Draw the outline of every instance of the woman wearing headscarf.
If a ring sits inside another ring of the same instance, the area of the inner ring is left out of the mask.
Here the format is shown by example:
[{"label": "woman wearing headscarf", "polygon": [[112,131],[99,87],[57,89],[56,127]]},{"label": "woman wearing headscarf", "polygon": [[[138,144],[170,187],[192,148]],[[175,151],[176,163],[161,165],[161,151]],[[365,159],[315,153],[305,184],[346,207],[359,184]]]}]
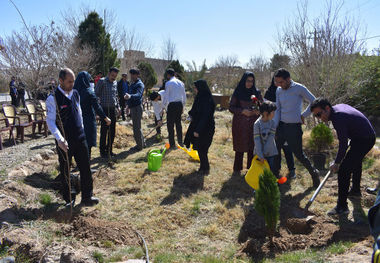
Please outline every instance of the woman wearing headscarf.
[{"label": "woman wearing headscarf", "polygon": [[84,130],[86,137],[90,158],[91,156],[91,148],[96,146],[97,131],[96,126],[96,117],[95,113],[109,125],[111,121],[105,114],[102,108],[99,103],[94,91],[93,85],[93,81],[90,74],[85,71],[83,71],[78,74],[74,84],[74,89],[76,89],[80,96],[80,102],[82,113]]},{"label": "woman wearing headscarf", "polygon": [[186,133],[184,144],[189,148],[191,143],[193,145],[193,149],[197,150],[199,155],[200,161],[200,168],[198,172],[202,175],[208,175],[210,167],[208,157],[208,150],[212,142],[213,137],[215,130],[215,123],[214,119],[215,105],[212,95],[206,81],[201,79],[194,82],[194,90],[196,94],[191,110],[188,112],[191,118],[191,122]]},{"label": "woman wearing headscarf", "polygon": [[233,170],[233,175],[239,175],[243,167],[243,160],[244,152],[247,152],[247,168],[249,168],[252,162],[254,146],[253,133],[253,129],[254,123],[260,115],[259,111],[253,108],[255,103],[252,100],[252,94],[261,102],[263,101],[260,91],[255,88],[255,77],[253,72],[245,72],[240,81],[231,98],[229,110],[233,115],[232,127],[233,147],[235,155]]}]

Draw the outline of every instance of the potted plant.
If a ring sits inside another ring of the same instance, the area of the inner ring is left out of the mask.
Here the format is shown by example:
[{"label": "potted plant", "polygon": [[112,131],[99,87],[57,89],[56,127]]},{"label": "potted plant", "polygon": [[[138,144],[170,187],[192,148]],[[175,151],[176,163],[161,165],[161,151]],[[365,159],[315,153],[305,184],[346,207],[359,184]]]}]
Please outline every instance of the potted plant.
[{"label": "potted plant", "polygon": [[314,167],[320,170],[324,170],[325,169],[326,157],[327,155],[325,151],[329,148],[333,142],[333,135],[329,127],[323,123],[320,123],[312,129],[309,142],[309,146],[312,151],[311,155],[314,165]]}]

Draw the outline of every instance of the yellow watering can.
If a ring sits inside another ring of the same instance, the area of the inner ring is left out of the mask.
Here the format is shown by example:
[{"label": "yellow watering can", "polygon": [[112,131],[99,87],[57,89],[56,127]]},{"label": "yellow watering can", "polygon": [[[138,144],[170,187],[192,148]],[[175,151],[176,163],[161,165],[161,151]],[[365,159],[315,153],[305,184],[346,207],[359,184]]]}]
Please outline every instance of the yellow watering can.
[{"label": "yellow watering can", "polygon": [[259,160],[257,155],[255,155],[253,159],[250,167],[246,175],[245,174],[245,179],[248,184],[249,185],[256,190],[260,189],[259,188],[259,176],[264,173],[264,168],[270,170],[270,167],[267,161],[265,159],[264,163]]},{"label": "yellow watering can", "polygon": [[[270,170],[270,167],[267,161],[265,159],[264,163],[260,161],[257,155],[256,154],[252,160],[251,166],[246,175],[245,174],[245,179],[248,184],[249,185],[256,190],[260,189],[259,188],[259,176],[264,173],[264,172],[265,167],[266,169]],[[287,177],[282,177],[276,180],[279,184],[283,184],[287,181]]]},{"label": "yellow watering can", "polygon": [[183,147],[179,146],[181,145],[177,145],[178,148],[183,150],[184,151],[193,159],[197,161],[200,161],[199,156],[197,150],[195,150],[194,151],[193,146],[191,143],[190,148],[190,152],[187,148]]}]

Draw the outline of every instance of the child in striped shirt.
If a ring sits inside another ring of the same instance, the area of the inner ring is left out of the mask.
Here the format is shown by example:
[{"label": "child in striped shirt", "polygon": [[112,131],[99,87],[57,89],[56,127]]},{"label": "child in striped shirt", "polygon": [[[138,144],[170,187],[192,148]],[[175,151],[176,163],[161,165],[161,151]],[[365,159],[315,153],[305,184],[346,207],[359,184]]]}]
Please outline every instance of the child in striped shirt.
[{"label": "child in striped shirt", "polygon": [[272,102],[266,101],[260,104],[259,109],[261,115],[254,124],[254,154],[258,155],[260,161],[264,162],[266,159],[273,173],[274,161],[275,157],[278,153],[275,141],[276,126],[273,119],[276,109],[276,105]]}]

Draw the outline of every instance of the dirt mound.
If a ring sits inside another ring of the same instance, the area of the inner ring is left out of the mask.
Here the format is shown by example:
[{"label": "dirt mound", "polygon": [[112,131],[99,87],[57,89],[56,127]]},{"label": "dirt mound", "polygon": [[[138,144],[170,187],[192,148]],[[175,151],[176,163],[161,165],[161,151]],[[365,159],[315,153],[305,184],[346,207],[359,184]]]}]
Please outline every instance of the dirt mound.
[{"label": "dirt mound", "polygon": [[305,219],[297,218],[289,218],[288,220],[287,218],[286,225],[287,229],[293,234],[308,234],[312,231],[312,227]]},{"label": "dirt mound", "polygon": [[320,217],[313,218],[313,224],[307,224],[304,219],[294,218],[287,219],[285,224],[280,226],[278,233],[274,236],[272,244],[268,238],[260,236],[254,237],[243,245],[241,251],[250,255],[255,258],[262,258],[266,257],[287,251],[300,250],[310,248],[324,247],[334,242],[348,240],[355,242],[368,238],[369,234],[367,225],[359,225],[347,223],[340,226],[337,224],[331,222],[328,218]]},{"label": "dirt mound", "polygon": [[65,232],[65,235],[72,236],[83,240],[87,240],[93,243],[100,245],[105,242],[111,242],[118,245],[135,245],[139,244],[139,239],[134,229],[125,222],[116,222],[108,221],[91,217],[85,217],[81,216],[73,221],[71,229]]}]

